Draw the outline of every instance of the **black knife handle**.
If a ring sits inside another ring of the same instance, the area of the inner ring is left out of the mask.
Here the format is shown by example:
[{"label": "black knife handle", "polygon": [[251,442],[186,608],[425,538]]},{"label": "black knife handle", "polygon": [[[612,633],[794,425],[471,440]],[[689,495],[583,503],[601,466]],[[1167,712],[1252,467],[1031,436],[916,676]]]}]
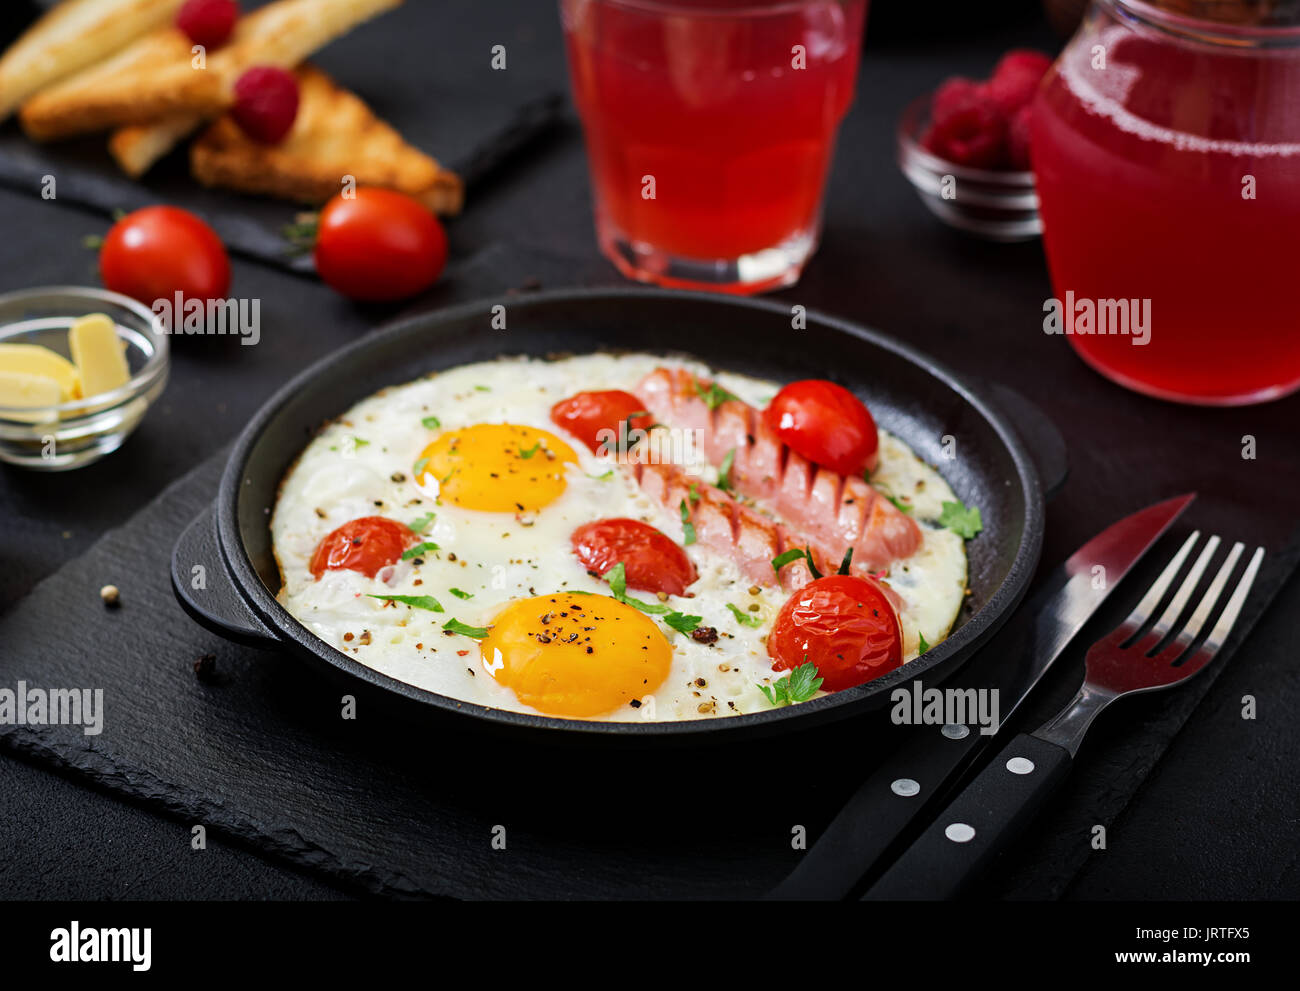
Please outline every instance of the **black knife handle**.
[{"label": "black knife handle", "polygon": [[909,726],[902,744],[879,764],[812,845],[789,876],[767,894],[766,898],[792,900],[834,900],[847,898],[871,868],[908,828],[935,799],[947,782],[955,776],[991,738],[980,734],[978,726]]},{"label": "black knife handle", "polygon": [[1016,737],[966,786],[864,896],[866,900],[927,900],[953,898],[984,870],[996,854],[1026,826],[1065,776],[1073,759],[1067,750],[1026,733]]}]

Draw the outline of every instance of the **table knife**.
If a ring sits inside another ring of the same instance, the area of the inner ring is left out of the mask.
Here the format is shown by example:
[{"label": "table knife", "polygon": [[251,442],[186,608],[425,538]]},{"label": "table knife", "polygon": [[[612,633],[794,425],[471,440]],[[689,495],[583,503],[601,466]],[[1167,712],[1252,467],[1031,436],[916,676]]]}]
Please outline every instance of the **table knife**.
[{"label": "table knife", "polygon": [[[806,853],[794,871],[765,897],[772,899],[834,900],[847,897],[908,831],[926,809],[931,808],[992,737],[965,725],[906,727],[900,746],[875,769]],[[1157,503],[1120,520],[1083,545],[1050,575],[1038,592],[957,675],[961,688],[998,689],[1000,722],[1005,723],[1112,590],[1195,498],[1195,492]]]}]

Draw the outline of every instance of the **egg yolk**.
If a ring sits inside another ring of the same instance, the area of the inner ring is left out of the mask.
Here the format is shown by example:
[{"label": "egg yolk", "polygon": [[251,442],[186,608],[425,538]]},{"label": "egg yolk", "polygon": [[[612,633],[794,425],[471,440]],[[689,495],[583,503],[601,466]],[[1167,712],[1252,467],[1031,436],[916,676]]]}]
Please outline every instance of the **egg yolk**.
[{"label": "egg yolk", "polygon": [[417,482],[430,474],[439,482],[439,497],[464,508],[492,512],[524,512],[537,510],[556,500],[566,489],[565,465],[578,463],[574,450],[557,436],[544,430],[513,424],[477,424],[472,426],[442,433],[423,450],[418,461]]},{"label": "egg yolk", "polygon": [[482,660],[497,682],[512,689],[520,701],[546,714],[571,717],[598,716],[654,693],[666,679],[671,663],[672,649],[654,622],[639,610],[606,596],[560,593],[515,601],[497,616],[487,637],[481,642]]}]

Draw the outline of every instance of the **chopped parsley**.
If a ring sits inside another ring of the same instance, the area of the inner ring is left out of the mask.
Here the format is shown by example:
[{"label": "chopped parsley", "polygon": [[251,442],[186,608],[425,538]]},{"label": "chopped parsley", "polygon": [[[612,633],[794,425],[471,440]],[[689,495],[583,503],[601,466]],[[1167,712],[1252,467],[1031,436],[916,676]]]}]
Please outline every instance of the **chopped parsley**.
[{"label": "chopped parsley", "polygon": [[663,622],[674,630],[687,635],[697,629],[702,619],[702,616],[688,615],[678,612],[671,612],[663,617]]},{"label": "chopped parsley", "polygon": [[429,429],[438,429],[441,427],[441,423],[438,417],[432,415],[423,418],[421,422],[423,426]]},{"label": "chopped parsley", "polygon": [[666,614],[671,612],[668,606],[656,603],[647,603],[627,595],[626,570],[623,562],[619,562],[606,572],[602,577],[609,585],[612,596],[617,600],[648,614]]},{"label": "chopped parsley", "polygon": [[903,502],[898,498],[892,495],[886,493],[882,493],[897,509],[906,514],[911,514],[913,507]]},{"label": "chopped parsley", "polygon": [[475,385],[474,388],[476,391],[487,392],[491,391],[489,386],[482,385]]},{"label": "chopped parsley", "polygon": [[757,627],[761,625],[762,620],[757,614],[744,611],[740,609],[733,604],[727,602],[727,606],[740,624],[750,627]]},{"label": "chopped parsley", "polygon": [[430,512],[414,520],[408,525],[411,530],[418,534],[423,533],[434,520],[437,517],[435,513]]},{"label": "chopped parsley", "polygon": [[802,549],[792,548],[772,559],[772,565],[775,572],[779,573],[780,568],[801,558],[805,559],[811,575],[814,579],[820,579],[822,576],[815,564],[809,548]]},{"label": "chopped parsley", "polygon": [[957,533],[965,539],[970,539],[977,535],[982,529],[982,521],[979,507],[967,507],[959,501],[946,501],[942,503],[941,512],[938,520],[939,524]]},{"label": "chopped parsley", "polygon": [[449,589],[451,594],[463,600],[467,600],[473,598],[473,594],[454,587]]},{"label": "chopped parsley", "polygon": [[444,612],[443,606],[433,597],[427,595],[419,596],[397,595],[378,595],[370,594],[369,597],[388,601],[399,602],[415,608],[419,608],[437,612]]},{"label": "chopped parsley", "polygon": [[594,480],[606,481],[612,477],[615,471],[612,468],[600,475],[587,475]]},{"label": "chopped parsley", "polygon": [[735,448],[731,448],[726,454],[719,468],[716,486],[720,491],[726,491],[731,490],[730,476],[733,465],[735,453]]},{"label": "chopped parsley", "polygon": [[777,708],[794,703],[806,701],[813,698],[823,683],[823,679],[817,676],[818,672],[815,664],[806,662],[770,686],[758,685],[760,689],[771,704]]},{"label": "chopped parsley", "polygon": [[918,656],[925,653],[930,649],[930,645],[927,642],[922,632],[918,631],[919,646],[918,649]]},{"label": "chopped parsley", "polygon": [[422,555],[428,553],[436,552],[440,549],[438,544],[426,541],[416,544],[401,555],[401,560],[405,561]]},{"label": "chopped parsley", "polygon": [[680,505],[680,513],[683,526],[683,530],[684,536],[683,543],[688,546],[696,542],[697,539],[695,529],[691,521],[689,508],[686,499],[682,499]]},{"label": "chopped parsley", "polygon": [[472,639],[480,640],[486,637],[488,633],[488,628],[475,627],[465,624],[454,618],[443,624],[442,629],[451,633],[468,637]]},{"label": "chopped parsley", "polygon": [[428,463],[429,459],[428,457],[422,457],[416,461],[413,467],[413,477],[418,481],[424,472],[424,470]]},{"label": "chopped parsley", "polygon": [[695,383],[695,389],[699,397],[703,399],[710,410],[715,410],[725,401],[739,399],[735,395],[720,387],[716,382],[710,383],[706,389],[697,379]]},{"label": "chopped parsley", "polygon": [[700,499],[697,483],[692,483],[689,489],[688,496],[689,500],[692,504],[697,503]]},{"label": "chopped parsley", "polygon": [[526,450],[521,447],[519,450],[519,456],[523,459],[531,459],[537,453],[541,446],[540,441],[537,441],[532,448]]},{"label": "chopped parsley", "polygon": [[350,438],[354,450],[355,449],[369,445],[369,441],[357,436],[353,436]]}]

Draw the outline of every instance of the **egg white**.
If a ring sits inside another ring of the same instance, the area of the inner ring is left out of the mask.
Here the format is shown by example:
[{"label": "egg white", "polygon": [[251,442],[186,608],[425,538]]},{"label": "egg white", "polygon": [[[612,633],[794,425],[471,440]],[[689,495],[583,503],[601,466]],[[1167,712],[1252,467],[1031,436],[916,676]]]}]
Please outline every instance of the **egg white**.
[{"label": "egg white", "polygon": [[[595,354],[558,360],[510,359],[467,365],[385,390],[356,404],[314,438],[284,479],[271,522],[273,545],[282,575],[281,602],[309,631],[367,666],[400,681],[459,700],[514,711],[533,712],[493,679],[474,640],[442,631],[449,617],[471,626],[488,626],[510,600],[564,590],[609,594],[608,585],[586,573],[571,551],[570,535],[577,526],[597,519],[624,516],[643,520],[683,544],[683,524],[677,512],[648,499],[629,475],[557,427],[548,414],[553,403],[582,390],[628,389],[666,361],[659,356]],[[718,642],[708,646],[655,621],[673,649],[672,667],[663,685],[637,709],[628,705],[596,719],[637,721],[706,718],[770,709],[759,687],[776,680],[765,645],[767,631],[786,597],[778,587],[753,587],[729,560],[696,543],[684,548],[700,574],[685,596],[666,599],[670,609],[702,617],[701,625],[717,628]],[[437,484],[428,476],[418,485],[411,471],[422,450],[441,431],[503,421],[548,430],[571,444],[579,463],[567,468],[565,493],[537,512],[513,514],[477,512],[437,500]],[[881,466],[872,478],[894,494],[906,493],[923,533],[922,547],[884,579],[903,597],[904,657],[915,658],[921,634],[931,646],[943,640],[956,617],[965,592],[966,560],[962,538],[934,524],[943,501],[955,498],[944,480],[897,439],[881,432]],[[327,571],[318,582],[308,568],[316,547],[327,534],[350,519],[377,514],[409,524],[431,513],[435,516],[420,536],[441,549],[381,571],[372,579],[354,571]],[[779,389],[775,383],[717,372],[721,386],[761,407]],[[431,595],[443,606],[442,613],[377,600],[369,595]],[[716,377],[706,365],[670,359],[702,376]],[[760,620],[756,627],[739,622],[728,605]],[[429,416],[440,421],[436,428],[421,424]]]}]

